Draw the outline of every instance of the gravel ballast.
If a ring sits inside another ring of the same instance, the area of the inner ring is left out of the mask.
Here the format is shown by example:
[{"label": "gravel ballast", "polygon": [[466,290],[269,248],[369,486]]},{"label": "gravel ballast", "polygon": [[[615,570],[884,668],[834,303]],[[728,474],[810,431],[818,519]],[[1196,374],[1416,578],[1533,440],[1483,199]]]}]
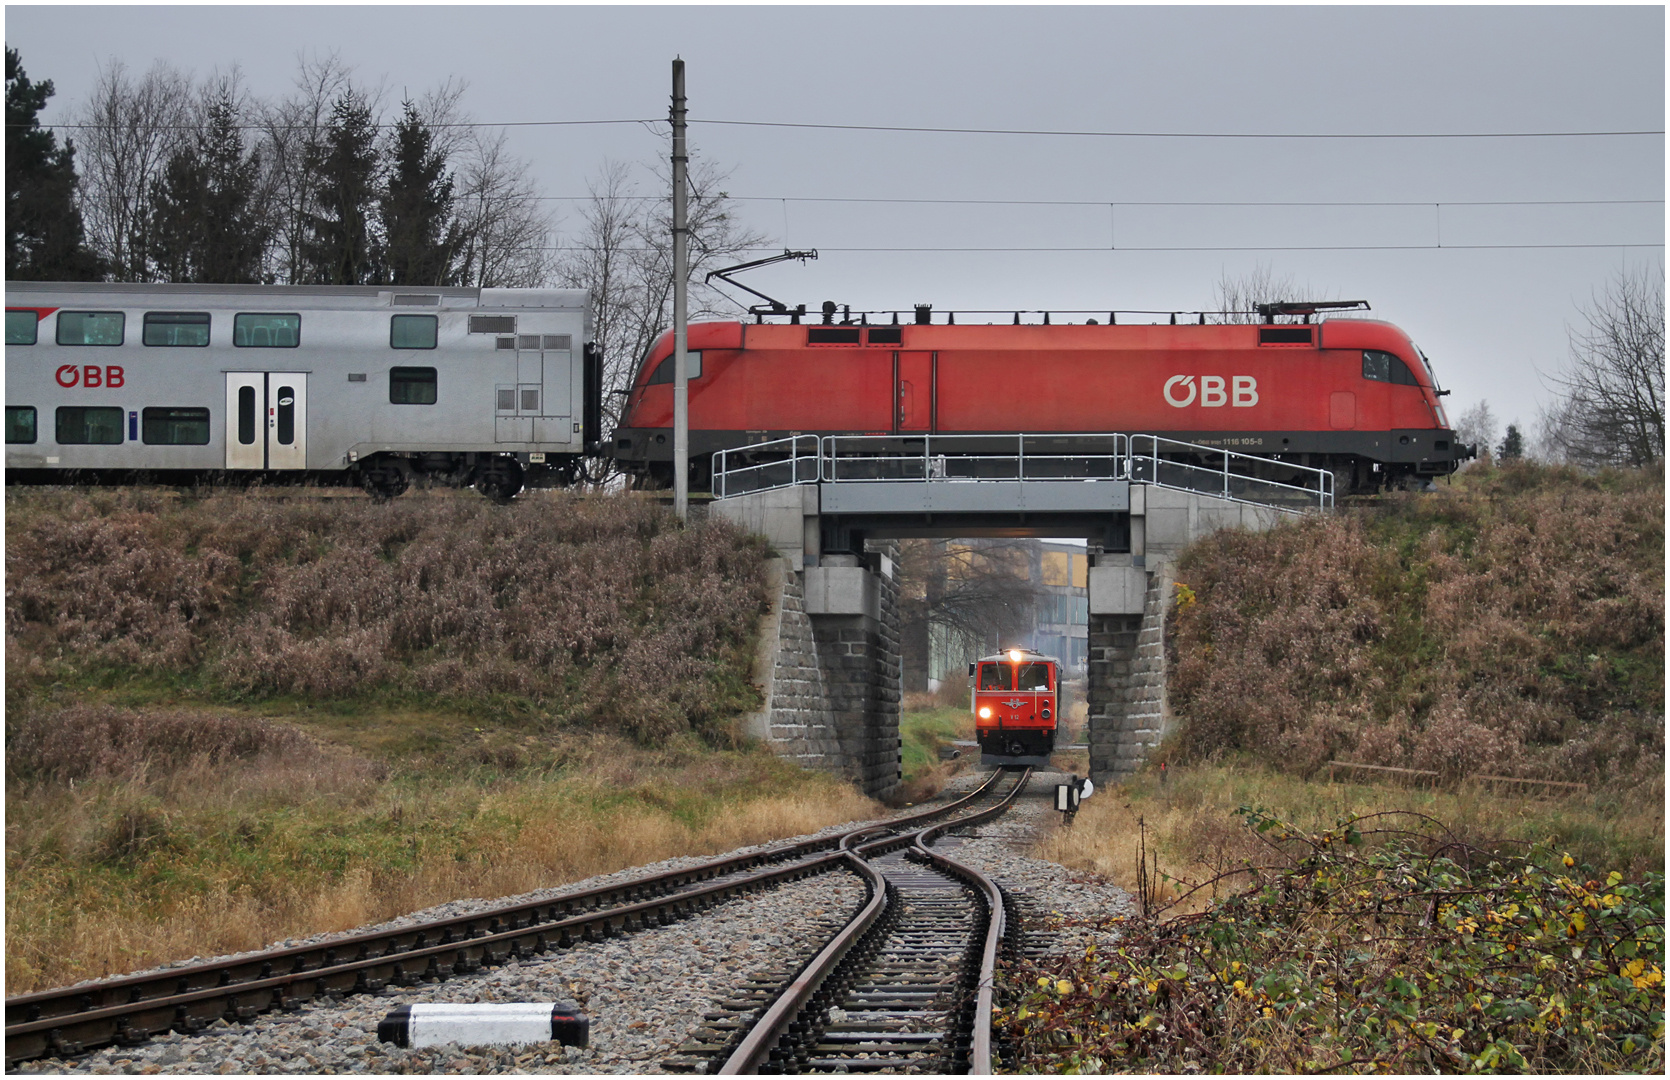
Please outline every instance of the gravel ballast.
[{"label": "gravel ballast", "polygon": [[[864,902],[864,887],[855,875],[844,874],[797,882],[677,922],[601,943],[590,943],[436,983],[312,1003],[291,1014],[273,1013],[236,1026],[221,1021],[198,1035],[165,1034],[137,1047],[110,1047],[68,1060],[50,1058],[20,1064],[19,1072],[151,1073],[656,1073],[710,1011],[748,976],[789,964],[805,944],[831,935]],[[962,836],[943,840],[944,849],[1024,898],[1028,911],[1087,916],[1130,912],[1129,896],[1113,886],[1071,881],[1063,867],[1022,853],[1060,818],[1051,804],[1057,776],[1039,774],[1009,813]],[[572,1001],[590,1017],[590,1047],[583,1049],[544,1043],[512,1048],[447,1046],[404,1050],[377,1041],[377,1022],[397,1005],[428,1002]],[[683,857],[513,898],[451,903],[354,933],[557,895],[705,861]],[[978,781],[971,773],[956,777],[944,795],[954,798]]]}]

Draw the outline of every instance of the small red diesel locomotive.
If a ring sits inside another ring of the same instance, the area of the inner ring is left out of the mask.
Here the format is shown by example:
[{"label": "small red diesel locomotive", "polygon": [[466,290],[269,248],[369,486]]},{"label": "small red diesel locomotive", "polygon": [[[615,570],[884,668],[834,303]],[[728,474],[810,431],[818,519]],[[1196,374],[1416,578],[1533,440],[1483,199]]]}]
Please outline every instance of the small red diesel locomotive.
[{"label": "small red diesel locomotive", "polygon": [[1054,748],[1057,728],[1060,660],[1018,647],[971,663],[972,705],[983,763],[1047,765]]},{"label": "small red diesel locomotive", "polygon": [[[693,323],[689,328],[689,449],[694,487],[706,487],[712,453],[795,435],[884,435],[1032,433],[1143,433],[1262,458],[1274,469],[1284,463],[1332,470],[1338,496],[1413,485],[1453,472],[1472,450],[1456,444],[1430,364],[1402,330],[1386,322],[1336,317],[1314,323],[1220,324],[939,324],[924,308],[906,325]],[[668,332],[649,349],[632,384],[609,451],[627,472],[671,482],[674,336]],[[1309,316],[1344,303],[1271,305],[1267,318]]]}]

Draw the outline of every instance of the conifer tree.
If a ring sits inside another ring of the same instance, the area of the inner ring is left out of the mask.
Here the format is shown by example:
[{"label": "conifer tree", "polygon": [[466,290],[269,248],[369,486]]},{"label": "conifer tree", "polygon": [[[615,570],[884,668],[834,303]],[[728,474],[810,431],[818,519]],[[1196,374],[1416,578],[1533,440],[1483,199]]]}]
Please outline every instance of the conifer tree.
[{"label": "conifer tree", "polygon": [[157,275],[166,281],[210,283],[259,283],[262,279],[262,257],[272,230],[256,200],[261,164],[260,152],[245,153],[236,104],[222,97],[206,109],[206,129],[197,136],[192,147],[183,147],[172,156],[152,196],[151,254]]},{"label": "conifer tree", "polygon": [[59,148],[54,132],[39,126],[38,114],[55,91],[52,82],[31,83],[21,66],[18,50],[6,48],[6,89],[5,102],[7,278],[17,280],[99,280],[105,274],[101,261],[86,247],[83,221],[75,200],[74,145],[68,140]]},{"label": "conifer tree", "polygon": [[309,167],[317,180],[316,209],[307,218],[307,234],[302,245],[303,272],[306,283],[350,285],[381,282],[380,245],[372,229],[377,202],[379,165],[370,106],[347,92],[333,104],[331,123],[322,142],[309,156]]},{"label": "conifer tree", "polygon": [[403,115],[394,132],[387,183],[379,208],[385,245],[384,260],[388,281],[394,285],[436,286],[457,284],[460,276],[457,266],[462,234],[452,212],[454,181],[448,171],[445,153],[435,145],[434,134],[419,116],[416,106],[409,100],[403,103]]}]

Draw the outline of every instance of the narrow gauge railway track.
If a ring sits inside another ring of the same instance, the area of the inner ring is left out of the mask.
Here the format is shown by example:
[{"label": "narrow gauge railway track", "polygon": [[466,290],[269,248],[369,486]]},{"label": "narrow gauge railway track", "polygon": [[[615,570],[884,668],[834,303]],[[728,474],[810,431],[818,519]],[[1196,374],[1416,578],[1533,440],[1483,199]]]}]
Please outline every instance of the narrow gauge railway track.
[{"label": "narrow gauge railway track", "polygon": [[586,941],[597,941],[671,923],[748,893],[850,866],[847,841],[889,833],[901,847],[921,824],[958,813],[988,799],[1002,773],[996,770],[975,791],[951,803],[854,830],[554,897],[423,923],[69,987],[6,998],[6,1065],[50,1055],[71,1056],[112,1044],[135,1045],[164,1032],[196,1033],[222,1018],[237,1023],[275,1009],[294,1010],[313,1000],[444,979]]},{"label": "narrow gauge railway track", "polygon": [[994,881],[930,847],[948,829],[974,824],[1004,813],[1027,785],[1032,769],[1025,769],[1001,801],[985,809],[907,834],[875,838],[873,831],[849,834],[841,844],[849,866],[868,883],[868,901],[845,927],[775,987],[751,983],[746,994],[708,1017],[695,1042],[682,1047],[669,1068],[731,1075],[748,1073],[879,1072],[990,1074],[991,1068],[990,1022],[997,953],[1006,931],[1005,898]]}]

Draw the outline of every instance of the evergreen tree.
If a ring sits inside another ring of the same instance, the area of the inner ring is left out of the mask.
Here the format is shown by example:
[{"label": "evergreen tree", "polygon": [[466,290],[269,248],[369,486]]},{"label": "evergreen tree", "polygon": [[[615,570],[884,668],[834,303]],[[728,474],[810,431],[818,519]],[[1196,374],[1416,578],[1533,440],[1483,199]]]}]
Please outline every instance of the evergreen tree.
[{"label": "evergreen tree", "polygon": [[413,286],[457,285],[460,275],[456,265],[461,244],[461,231],[452,214],[453,180],[447,170],[446,154],[435,146],[433,132],[422,122],[412,101],[404,102],[402,118],[395,130],[390,171],[380,207],[385,247],[385,266],[390,284]]},{"label": "evergreen tree", "polygon": [[6,48],[6,90],[5,101],[7,278],[21,280],[100,280],[105,272],[100,260],[86,247],[83,221],[75,200],[74,146],[69,140],[59,149],[54,132],[39,127],[38,114],[55,91],[50,80],[32,84],[21,67],[19,51]]},{"label": "evergreen tree", "polygon": [[1524,455],[1524,444],[1523,437],[1516,424],[1508,424],[1503,442],[1497,450],[1496,456],[1499,461],[1508,461],[1521,459]]},{"label": "evergreen tree", "polygon": [[322,143],[309,154],[309,167],[317,181],[316,210],[307,217],[307,234],[301,247],[305,282],[320,284],[364,284],[382,281],[379,246],[371,228],[377,203],[378,169],[374,126],[369,105],[346,93],[333,105],[331,122]]},{"label": "evergreen tree", "polygon": [[246,155],[235,103],[223,97],[207,109],[207,128],[197,136],[194,146],[177,151],[168,162],[163,177],[155,187],[152,202],[151,255],[156,273],[167,281],[209,283],[260,283],[262,258],[271,230],[255,200],[261,167],[259,151]]}]

